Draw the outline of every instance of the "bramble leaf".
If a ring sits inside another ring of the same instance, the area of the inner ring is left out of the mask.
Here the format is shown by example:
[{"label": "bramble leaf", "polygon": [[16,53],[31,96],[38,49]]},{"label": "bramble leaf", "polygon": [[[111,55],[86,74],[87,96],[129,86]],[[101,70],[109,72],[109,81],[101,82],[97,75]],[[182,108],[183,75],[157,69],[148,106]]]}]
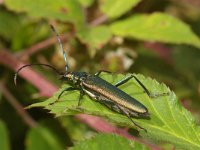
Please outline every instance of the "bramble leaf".
[{"label": "bramble leaf", "polygon": [[186,24],[181,21],[180,20],[166,14],[160,13],[154,13],[150,15],[139,14],[135,15],[134,15],[124,20],[121,20],[110,25],[111,30],[115,35],[120,36],[138,39],[140,40],[153,41],[164,42],[168,43],[181,44],[189,44],[198,47],[200,47],[200,40],[198,36],[193,33],[190,27]]},{"label": "bramble leaf", "polygon": [[86,45],[88,48],[91,56],[93,56],[95,54],[95,50],[98,49],[102,48],[110,39],[112,35],[111,32],[107,26],[105,26],[101,25],[103,26],[98,26],[90,28],[87,27],[82,29],[82,28],[78,30],[77,35],[77,36],[80,40],[82,43],[86,44]]},{"label": "bramble leaf", "polygon": [[[139,125],[147,130],[147,132],[143,131],[144,130],[140,131],[141,135],[151,140],[160,141],[167,141],[173,144],[177,147],[188,149],[200,149],[200,128],[196,124],[194,117],[185,108],[181,106],[175,94],[164,84],[160,84],[156,81],[150,78],[146,78],[141,75],[136,75],[139,80],[147,87],[152,94],[168,93],[169,95],[162,96],[155,98],[149,98],[147,95],[135,80],[132,79],[123,85],[122,84],[119,88],[139,101],[149,109],[151,120],[143,119],[132,119]],[[81,102],[81,106],[77,107],[79,94],[79,91],[75,91],[67,92],[62,96],[58,102],[52,103],[57,100],[59,93],[65,88],[70,85],[64,85],[54,96],[47,100],[43,102],[33,104],[28,108],[35,107],[43,107],[51,112],[57,116],[66,115],[70,115],[79,113],[83,113],[101,116],[110,120],[117,124],[131,127],[135,127],[127,117],[123,115],[113,111],[109,109],[105,106],[95,101],[90,99],[86,94],[83,98]],[[100,77],[113,84],[119,81],[125,77],[124,75],[120,75],[108,74],[103,73]]]},{"label": "bramble leaf", "polygon": [[68,21],[73,23],[78,26],[82,26],[85,24],[84,20],[84,16],[82,11],[80,3],[76,0],[67,0],[67,2],[62,0],[56,0],[58,1],[50,0],[6,0],[5,3],[6,6],[11,10],[18,12],[23,12],[27,13],[31,16],[36,18],[40,18],[57,19],[63,21]]},{"label": "bramble leaf", "polygon": [[135,6],[141,1],[139,0],[122,0],[124,1],[120,0],[101,0],[100,3],[100,8],[102,12],[106,14],[109,18],[115,18],[119,17],[128,11]]}]

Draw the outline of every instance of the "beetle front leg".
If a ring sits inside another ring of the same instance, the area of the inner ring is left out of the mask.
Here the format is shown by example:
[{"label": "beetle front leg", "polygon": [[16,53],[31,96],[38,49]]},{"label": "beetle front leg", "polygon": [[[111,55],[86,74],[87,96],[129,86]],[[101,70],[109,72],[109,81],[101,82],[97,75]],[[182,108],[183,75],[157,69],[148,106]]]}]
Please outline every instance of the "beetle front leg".
[{"label": "beetle front leg", "polygon": [[57,102],[58,102],[60,98],[63,94],[64,92],[69,91],[78,90],[78,88],[71,87],[67,87],[69,88],[66,88],[61,92],[56,100],[57,101],[55,101],[49,104],[52,105]]},{"label": "beetle front leg", "polygon": [[67,88],[66,88],[59,94],[58,99],[59,100],[63,93],[67,91],[79,90],[77,89],[79,88],[69,87]]}]

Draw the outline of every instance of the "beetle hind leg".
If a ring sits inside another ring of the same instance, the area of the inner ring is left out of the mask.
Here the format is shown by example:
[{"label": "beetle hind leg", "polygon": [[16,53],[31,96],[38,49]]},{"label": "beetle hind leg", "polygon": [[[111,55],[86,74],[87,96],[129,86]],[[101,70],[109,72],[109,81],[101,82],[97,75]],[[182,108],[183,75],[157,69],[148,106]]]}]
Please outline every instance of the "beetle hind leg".
[{"label": "beetle hind leg", "polygon": [[122,85],[127,82],[132,78],[133,78],[132,74],[131,76],[129,76],[121,80],[116,83],[115,84],[116,87],[120,86],[121,85]]},{"label": "beetle hind leg", "polygon": [[103,70],[98,71],[96,74],[95,72],[95,76],[99,76],[102,72],[111,74],[111,72],[109,71]]},{"label": "beetle hind leg", "polygon": [[[128,117],[133,124],[138,128],[145,131],[146,132],[148,131],[144,128],[140,126],[136,123],[135,123],[131,117],[129,112],[125,109],[122,107],[118,105],[116,105],[123,114]],[[138,116],[136,112],[135,115],[136,116]]]},{"label": "beetle hind leg", "polygon": [[117,87],[121,85],[122,85],[127,82],[131,79],[134,78],[144,91],[150,98],[157,98],[157,97],[169,95],[169,93],[165,92],[167,93],[157,93],[155,94],[150,92],[145,86],[136,76],[132,75],[129,76],[121,80],[114,85]]},{"label": "beetle hind leg", "polygon": [[106,106],[111,109],[119,113],[121,113],[128,117],[134,125],[135,126],[140,129],[143,130],[147,131],[145,130],[147,129],[143,128],[136,123],[132,120],[131,115],[136,117],[140,117],[141,116],[137,113],[133,112],[131,112],[127,109],[121,106],[114,103],[108,99],[104,97],[100,96],[97,96],[96,99],[98,101]]}]

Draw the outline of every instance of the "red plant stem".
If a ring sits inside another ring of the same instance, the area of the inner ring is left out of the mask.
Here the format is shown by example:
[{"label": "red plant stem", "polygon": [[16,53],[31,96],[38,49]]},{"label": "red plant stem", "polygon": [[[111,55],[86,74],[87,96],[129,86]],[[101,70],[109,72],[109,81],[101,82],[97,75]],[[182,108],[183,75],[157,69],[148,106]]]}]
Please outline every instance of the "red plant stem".
[{"label": "red plant stem", "polygon": [[[29,48],[28,47],[25,51],[24,49],[24,52],[19,55],[19,57],[28,57],[33,54],[39,51],[44,50],[46,49],[44,48],[46,48],[58,42],[57,41],[55,38],[56,37],[51,37],[53,38],[50,38],[41,42],[38,43],[34,45]],[[61,41],[65,41],[69,38],[67,36],[60,36]]]},{"label": "red plant stem", "polygon": [[[49,82],[42,76],[37,73],[33,70],[31,68],[27,67],[27,68],[23,70],[18,74],[22,77],[29,82],[35,87],[39,90],[39,93],[41,96],[45,96],[49,97],[53,95],[52,94],[59,89],[54,85]],[[19,61],[8,52],[4,50],[0,50],[0,62],[9,67],[15,71],[17,71],[17,69],[24,65],[26,65]]]},{"label": "red plant stem", "polygon": [[23,120],[29,127],[34,128],[37,126],[37,122],[34,122],[36,121],[32,119],[30,115],[26,112],[22,106],[17,100],[9,91],[6,87],[3,82],[0,81],[0,90],[7,100],[13,107],[19,115]]},{"label": "red plant stem", "polygon": [[[79,114],[81,115],[77,115],[76,117],[83,122],[88,125],[92,128],[98,131],[110,133],[116,133],[121,135],[127,138],[136,140],[141,142],[142,143],[143,143],[149,147],[154,150],[158,150],[161,149],[156,146],[143,141],[136,138],[131,135],[126,131],[128,130],[118,128],[114,126],[102,119],[98,117],[91,116],[83,114]],[[48,97],[52,96],[53,93],[59,89],[54,85],[48,81],[41,75],[40,75],[30,68],[28,68],[23,71],[20,72],[19,75],[28,81],[39,90],[39,92],[42,96],[46,96]],[[12,54],[7,51],[3,50],[0,50],[0,63],[5,64],[3,65],[7,66],[16,71],[20,66],[24,65],[24,64],[15,58]]]},{"label": "red plant stem", "polygon": [[[142,141],[137,138],[136,138],[129,134],[126,133],[128,133],[127,130],[119,128],[115,127],[117,126],[111,126],[113,125],[109,124],[104,120],[99,120],[99,117],[92,116],[93,119],[91,120],[87,120],[87,122],[84,121],[86,121],[85,118],[86,118],[90,115],[81,114],[75,117],[77,118],[83,122],[89,125],[90,127],[95,128],[96,131],[107,133],[115,133],[120,135],[129,139],[135,139],[133,140],[138,141],[142,143]],[[98,122],[98,126],[97,124]]]},{"label": "red plant stem", "polygon": [[99,18],[97,18],[89,23],[89,24],[91,27],[99,25],[107,21],[108,19],[109,18],[105,15],[100,16]]}]

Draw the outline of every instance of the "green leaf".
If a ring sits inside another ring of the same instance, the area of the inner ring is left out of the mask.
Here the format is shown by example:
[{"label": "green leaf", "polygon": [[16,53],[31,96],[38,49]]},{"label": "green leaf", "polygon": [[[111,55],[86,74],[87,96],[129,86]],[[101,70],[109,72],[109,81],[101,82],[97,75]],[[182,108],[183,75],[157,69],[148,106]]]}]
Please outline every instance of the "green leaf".
[{"label": "green leaf", "polygon": [[42,126],[38,125],[36,128],[32,128],[28,133],[26,140],[26,149],[29,150],[36,150],[34,149],[41,150],[45,150],[43,149],[50,150],[63,150],[64,148],[60,146],[60,144],[55,137],[56,137],[51,131],[46,128]]},{"label": "green leaf", "polygon": [[97,27],[89,28],[82,28],[77,32],[77,36],[80,40],[82,43],[86,44],[90,51],[91,56],[93,56],[95,52],[96,49],[101,49],[110,39],[112,35],[110,29],[106,26],[95,26]]},{"label": "green leaf", "polygon": [[75,23],[75,25],[79,26],[84,24],[84,16],[81,7],[80,3],[76,0],[66,0],[68,1],[60,0],[56,0],[58,1],[52,0],[6,0],[5,3],[6,7],[10,9],[17,12],[25,12],[29,14],[29,15],[33,17],[40,18],[57,19],[63,21],[68,21],[74,23]]},{"label": "green leaf", "polygon": [[0,120],[0,134],[1,138],[0,143],[0,149],[3,150],[10,150],[10,144],[9,140],[8,133],[7,129],[4,123]]},{"label": "green leaf", "polygon": [[200,39],[194,34],[189,26],[178,19],[175,18],[166,14],[160,13],[154,13],[150,15],[142,15],[140,14],[132,16],[129,18],[121,21],[115,22],[114,23],[110,25],[111,31],[116,35],[120,36],[133,38],[141,40],[154,41],[155,41],[178,44],[189,44],[198,47],[200,47]]},{"label": "green leaf", "polygon": [[120,0],[100,0],[100,8],[102,12],[106,14],[109,18],[115,18],[119,17],[125,13],[138,4],[141,0],[122,0],[124,1]]},{"label": "green leaf", "polygon": [[11,39],[12,39],[13,34],[16,32],[20,25],[19,17],[10,13],[2,11],[0,11],[0,36],[1,36],[8,40]]},{"label": "green leaf", "polygon": [[[148,108],[150,114],[151,120],[143,119],[132,119],[139,125],[147,130],[147,132],[143,131],[144,130],[140,131],[141,135],[151,140],[160,141],[165,141],[169,142],[173,144],[177,147],[188,149],[200,149],[200,128],[196,124],[194,117],[185,108],[180,105],[176,96],[166,85],[160,84],[154,80],[150,78],[146,78],[141,75],[136,75],[137,77],[147,88],[153,94],[166,93],[167,91],[169,95],[163,96],[158,97],[153,99],[149,98],[147,95],[134,79],[131,80],[123,85],[122,84],[119,88],[139,101]],[[50,110],[50,112],[58,116],[63,115],[70,115],[78,113],[83,113],[101,116],[106,118],[118,124],[127,126],[131,127],[135,127],[127,117],[121,114],[115,112],[109,109],[103,105],[97,102],[92,100],[86,95],[83,98],[81,102],[81,106],[77,108],[78,99],[79,95],[79,91],[66,92],[60,99],[57,103],[51,104],[57,99],[59,94],[65,88],[70,85],[65,85],[51,98],[46,101],[39,103],[33,104],[29,107],[43,107],[46,109]],[[113,84],[119,81],[125,77],[124,75],[114,75],[102,74],[101,77],[102,78]]]},{"label": "green leaf", "polygon": [[[18,27],[18,31],[14,34],[13,35],[11,44],[10,48],[11,46],[12,51],[16,51],[21,50],[25,47],[29,47],[35,43],[36,43],[46,38],[50,32],[49,25],[47,24],[41,24],[43,23],[38,24],[32,23],[30,20],[29,22],[23,23],[24,24],[20,26],[22,27]],[[38,32],[37,33],[37,34],[34,33]]]},{"label": "green leaf", "polygon": [[90,139],[86,140],[83,141],[75,145],[74,147],[70,148],[70,150],[108,150],[106,149],[113,150],[134,150],[132,149],[139,150],[148,150],[150,149],[141,144],[117,135],[113,134],[97,134],[96,136]]},{"label": "green leaf", "polygon": [[85,7],[89,7],[90,6],[94,3],[94,0],[78,0],[81,4],[82,5]]},{"label": "green leaf", "polygon": [[[200,79],[200,75],[199,77],[200,71],[200,53],[199,49],[187,46],[177,46],[172,52],[172,58],[175,66],[177,70],[187,76],[190,81],[194,81],[192,82],[197,85],[199,84],[198,82]],[[187,59],[184,58],[188,57],[187,58]]]},{"label": "green leaf", "polygon": [[91,131],[89,127],[85,124],[79,123],[81,122],[73,117],[65,116],[63,116],[58,118],[59,121],[62,126],[62,128],[66,130],[67,135],[69,136],[72,141],[79,141],[92,136],[97,133],[95,131]]}]

